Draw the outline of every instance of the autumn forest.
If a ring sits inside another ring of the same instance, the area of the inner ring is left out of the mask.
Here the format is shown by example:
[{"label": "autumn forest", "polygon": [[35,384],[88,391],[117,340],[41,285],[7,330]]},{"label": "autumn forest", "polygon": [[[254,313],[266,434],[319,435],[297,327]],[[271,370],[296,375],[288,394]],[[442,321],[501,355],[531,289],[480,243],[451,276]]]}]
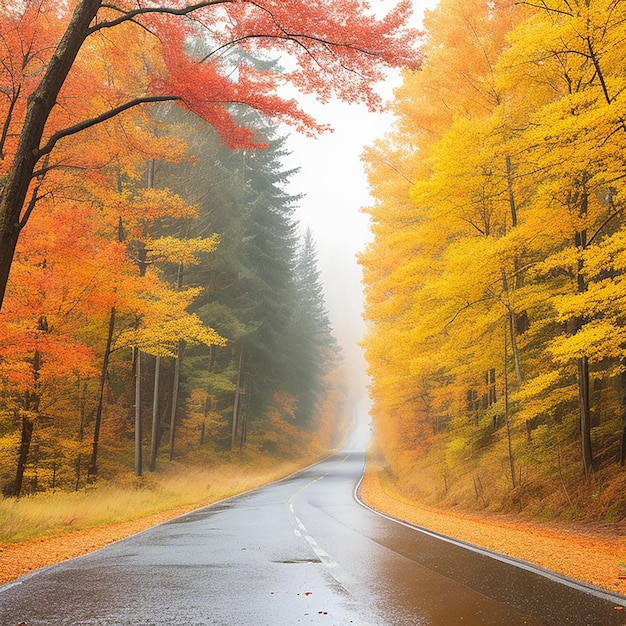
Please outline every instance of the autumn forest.
[{"label": "autumn forest", "polygon": [[[251,449],[270,458],[312,460],[342,440],[350,414],[340,352],[330,328],[317,263],[316,244],[309,232],[303,232],[293,214],[299,198],[284,191],[292,172],[284,167],[284,123],[311,135],[323,129],[291,99],[277,93],[287,83],[324,100],[334,97],[381,106],[371,87],[387,66],[410,66],[414,36],[406,24],[410,5],[404,1],[384,19],[363,15],[361,3],[353,2],[354,20],[300,6],[281,2],[121,2],[111,5],[92,0],[66,2],[38,1],[0,3],[0,479],[5,496],[74,490],[130,472],[139,477],[175,460],[184,465],[210,465],[223,455]],[[290,54],[289,70],[278,62],[281,52]]]},{"label": "autumn forest", "polygon": [[391,105],[396,119],[393,130],[369,148],[364,158],[376,202],[369,210],[375,240],[360,257],[365,276],[368,331],[364,344],[369,364],[379,445],[392,479],[410,495],[432,503],[509,512],[523,512],[541,519],[619,521],[626,513],[624,462],[626,458],[625,224],[626,110],[626,3],[614,0],[520,2],[467,0],[443,0],[425,16],[422,70],[406,73]]},{"label": "autumn forest", "polygon": [[375,439],[370,452],[397,491],[424,504],[525,514],[533,518],[615,523],[626,516],[626,226],[624,221],[626,150],[626,4],[617,0],[443,0],[424,16],[422,32],[410,27],[411,1],[404,0],[380,18],[361,0],[311,5],[304,0],[119,1],[0,1],[0,486],[5,497],[78,490],[128,474],[139,477],[175,462],[187,469],[250,452],[275,460],[311,461],[343,442],[351,422],[354,399],[326,308],[314,239],[294,216],[300,197],[285,191],[294,172],[285,165],[287,127],[312,136],[326,130],[282,88],[368,106],[374,112],[384,107],[374,88],[389,68],[401,69],[403,81],[386,107],[394,114],[393,128],[365,150],[363,158],[373,200],[367,209],[373,238],[361,254],[367,331],[362,343],[368,367]]}]

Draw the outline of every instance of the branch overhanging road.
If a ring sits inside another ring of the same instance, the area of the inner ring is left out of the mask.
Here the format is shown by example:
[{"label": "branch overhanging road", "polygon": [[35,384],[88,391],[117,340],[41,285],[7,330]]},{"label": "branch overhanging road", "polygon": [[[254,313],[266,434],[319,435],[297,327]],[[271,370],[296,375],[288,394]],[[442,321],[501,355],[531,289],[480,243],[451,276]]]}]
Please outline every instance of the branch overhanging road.
[{"label": "branch overhanging road", "polygon": [[0,587],[0,625],[137,625],[141,626],[192,625],[288,626],[302,624],[382,626],[481,624],[613,625],[626,623],[625,611],[616,611],[615,606],[626,607],[626,597],[588,586],[518,561],[402,523],[372,511],[357,501],[354,494],[364,466],[364,452],[347,448],[335,456],[279,482],[189,513],[85,556],[40,570]]}]

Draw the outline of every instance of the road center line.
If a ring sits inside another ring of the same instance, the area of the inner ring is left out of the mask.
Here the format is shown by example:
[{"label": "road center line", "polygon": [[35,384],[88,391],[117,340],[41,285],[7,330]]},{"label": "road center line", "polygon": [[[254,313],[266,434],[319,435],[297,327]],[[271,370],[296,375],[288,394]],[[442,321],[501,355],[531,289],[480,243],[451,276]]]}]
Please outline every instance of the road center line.
[{"label": "road center line", "polygon": [[322,564],[329,568],[337,567],[338,563],[334,561],[328,553],[320,547],[314,538],[310,534],[299,517],[295,514],[294,503],[297,497],[305,490],[328,475],[332,471],[346,460],[350,456],[349,452],[335,467],[306,484],[296,491],[289,499],[289,509],[294,519],[296,527],[294,530],[294,534],[305,539]]}]

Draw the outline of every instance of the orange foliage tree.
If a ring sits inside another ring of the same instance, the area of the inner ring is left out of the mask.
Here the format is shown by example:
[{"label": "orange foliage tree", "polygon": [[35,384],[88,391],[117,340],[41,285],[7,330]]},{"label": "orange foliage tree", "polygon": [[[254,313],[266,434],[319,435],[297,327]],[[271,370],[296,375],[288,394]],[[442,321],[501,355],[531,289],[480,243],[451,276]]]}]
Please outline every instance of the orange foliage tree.
[{"label": "orange foliage tree", "polygon": [[[47,174],[54,169],[83,166],[85,154],[59,156],[58,146],[67,146],[79,133],[93,133],[111,119],[127,125],[137,109],[157,102],[178,101],[214,125],[232,146],[254,145],[253,132],[236,124],[228,107],[232,103],[242,103],[273,117],[309,131],[320,130],[314,121],[297,107],[297,102],[277,96],[277,87],[288,82],[325,100],[334,95],[375,106],[379,103],[370,85],[381,77],[385,65],[416,65],[415,33],[406,27],[411,2],[404,0],[382,20],[367,13],[367,3],[357,0],[311,5],[305,2],[226,0],[157,3],[123,1],[112,5],[96,0],[78,0],[67,3],[40,0],[4,5],[0,10],[0,93],[0,300],[2,304],[18,238],[34,208],[47,193]],[[235,47],[246,48],[258,56],[276,50],[288,52],[297,62],[293,69],[280,72],[257,68],[244,62],[232,63],[228,53]],[[201,40],[206,53],[194,56],[188,52],[191,40]]]}]

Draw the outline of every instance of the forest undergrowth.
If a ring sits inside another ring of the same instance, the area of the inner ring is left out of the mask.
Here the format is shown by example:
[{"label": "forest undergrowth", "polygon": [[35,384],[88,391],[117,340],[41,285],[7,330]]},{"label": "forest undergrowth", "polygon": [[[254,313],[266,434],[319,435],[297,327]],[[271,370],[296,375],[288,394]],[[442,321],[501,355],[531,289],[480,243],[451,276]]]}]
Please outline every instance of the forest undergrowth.
[{"label": "forest undergrowth", "polygon": [[512,515],[521,519],[541,522],[576,523],[617,529],[626,526],[626,472],[610,454],[587,476],[579,464],[574,464],[576,441],[535,459],[532,444],[519,445],[514,466],[515,478],[514,484],[504,441],[492,443],[481,450],[470,450],[466,447],[455,452],[456,458],[450,462],[450,438],[442,438],[441,442],[432,446],[426,454],[405,452],[398,463],[387,467],[386,478],[397,492],[410,499],[426,505],[457,511]]}]

